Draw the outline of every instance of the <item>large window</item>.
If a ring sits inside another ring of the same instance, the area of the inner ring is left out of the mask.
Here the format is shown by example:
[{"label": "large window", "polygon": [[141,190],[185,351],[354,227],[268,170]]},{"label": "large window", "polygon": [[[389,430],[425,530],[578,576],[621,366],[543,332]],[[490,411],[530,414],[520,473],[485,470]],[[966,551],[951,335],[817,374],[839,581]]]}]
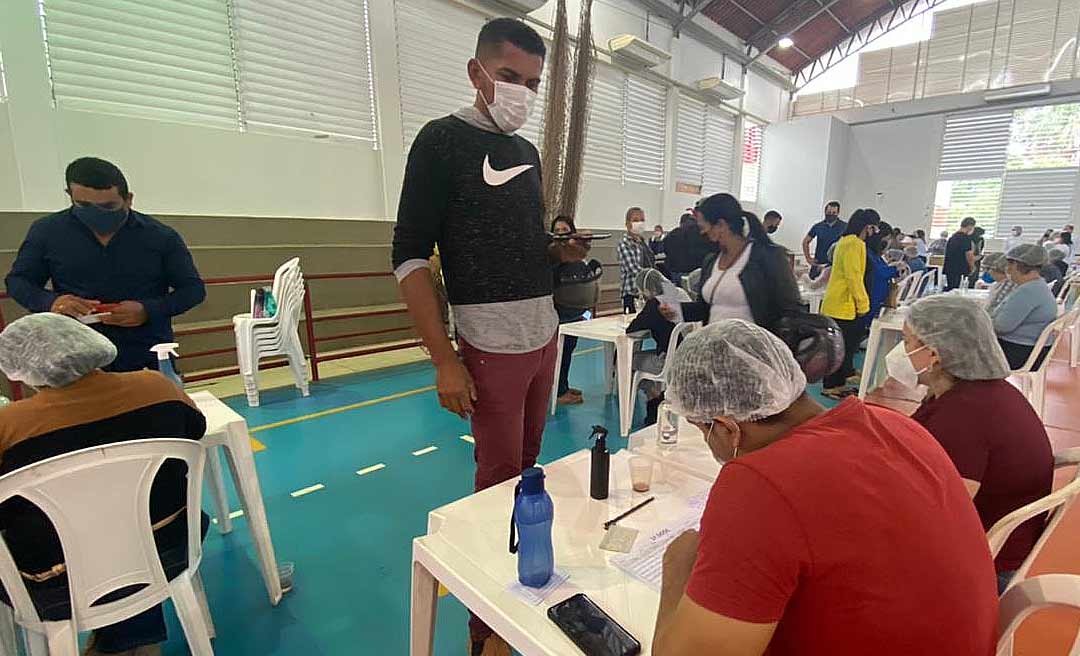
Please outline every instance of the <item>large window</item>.
[{"label": "large window", "polygon": [[636,183],[659,187],[663,185],[666,142],[666,121],[667,87],[650,80],[599,63],[591,91],[588,128],[583,172],[586,177]]},{"label": "large window", "polygon": [[245,130],[260,129],[336,136],[375,142],[376,126],[366,0],[95,0],[38,0],[53,98],[57,107]]},{"label": "large window", "polygon": [[735,154],[735,116],[721,109],[713,107],[680,92],[677,107],[675,141],[675,191],[704,196],[722,192],[732,193],[733,169]]},{"label": "large window", "polygon": [[931,226],[932,234],[955,230],[964,217],[972,215],[991,237],[1005,237],[1013,225],[1022,225],[1028,237],[1038,236],[1046,228],[1067,223],[1071,217],[1080,155],[1080,102],[982,113],[953,115],[947,118]]}]

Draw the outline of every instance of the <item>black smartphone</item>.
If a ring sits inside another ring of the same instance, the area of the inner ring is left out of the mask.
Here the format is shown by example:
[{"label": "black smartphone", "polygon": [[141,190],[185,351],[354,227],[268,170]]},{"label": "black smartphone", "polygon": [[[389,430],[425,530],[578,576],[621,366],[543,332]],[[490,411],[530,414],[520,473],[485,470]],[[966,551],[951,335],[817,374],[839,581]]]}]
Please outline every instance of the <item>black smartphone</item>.
[{"label": "black smartphone", "polygon": [[641,653],[641,644],[583,593],[579,593],[548,609],[548,616],[575,644],[587,656],[635,656]]}]

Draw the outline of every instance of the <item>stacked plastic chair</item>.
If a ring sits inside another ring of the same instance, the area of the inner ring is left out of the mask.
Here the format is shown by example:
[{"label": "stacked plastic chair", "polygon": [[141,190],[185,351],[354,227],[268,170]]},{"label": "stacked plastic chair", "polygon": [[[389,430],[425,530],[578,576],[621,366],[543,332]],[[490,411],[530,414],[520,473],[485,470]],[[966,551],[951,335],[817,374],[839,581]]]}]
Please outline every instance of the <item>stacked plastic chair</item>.
[{"label": "stacked plastic chair", "polygon": [[233,321],[239,367],[244,384],[249,406],[255,407],[259,406],[258,364],[261,359],[277,356],[285,356],[295,379],[295,384],[304,397],[309,395],[309,390],[306,359],[298,332],[299,320],[305,292],[304,281],[298,258],[293,258],[279,267],[274,276],[272,293],[278,304],[276,316],[264,318],[254,318],[248,313],[233,316]]}]

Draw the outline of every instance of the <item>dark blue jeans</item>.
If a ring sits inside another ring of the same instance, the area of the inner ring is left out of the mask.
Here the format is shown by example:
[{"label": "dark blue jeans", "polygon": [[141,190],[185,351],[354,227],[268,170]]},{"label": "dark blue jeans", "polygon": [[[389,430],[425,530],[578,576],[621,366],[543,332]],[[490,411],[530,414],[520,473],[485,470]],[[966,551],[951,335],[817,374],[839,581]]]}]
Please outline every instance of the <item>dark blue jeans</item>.
[{"label": "dark blue jeans", "polygon": [[563,337],[562,360],[561,358],[557,390],[557,396],[561,396],[569,391],[569,386],[568,377],[571,364],[573,351],[575,350],[578,340],[576,336],[567,335]]}]

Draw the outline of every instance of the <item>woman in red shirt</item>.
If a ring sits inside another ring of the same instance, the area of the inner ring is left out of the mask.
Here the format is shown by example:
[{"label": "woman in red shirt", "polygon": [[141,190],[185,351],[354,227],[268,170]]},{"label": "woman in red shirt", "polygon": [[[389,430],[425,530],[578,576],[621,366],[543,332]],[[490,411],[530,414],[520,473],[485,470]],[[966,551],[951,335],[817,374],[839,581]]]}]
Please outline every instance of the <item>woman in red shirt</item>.
[{"label": "woman in red shirt", "polygon": [[673,541],[665,554],[660,604],[652,652],[666,656],[734,655],[813,656],[948,654],[952,656],[990,656],[995,648],[998,615],[992,563],[985,534],[956,469],[938,443],[915,422],[895,412],[850,398],[828,412],[805,393],[806,379],[787,346],[768,331],[742,320],[717,321],[691,334],[676,351],[666,393],[675,407],[701,429],[714,456],[725,463],[715,482],[702,517],[700,535],[692,530]]},{"label": "woman in red shirt", "polygon": [[[928,386],[929,394],[912,418],[926,428],[948,453],[968,488],[985,530],[1007,514],[1051,493],[1053,478],[1053,454],[1045,427],[1025,397],[1006,380],[1011,371],[997,340],[989,316],[976,302],[961,297],[933,296],[912,304],[903,332],[905,340],[887,357],[890,375],[913,388],[916,382]],[[1003,591],[1042,533],[1045,520],[1038,516],[1016,528],[996,558],[999,591]]]}]

